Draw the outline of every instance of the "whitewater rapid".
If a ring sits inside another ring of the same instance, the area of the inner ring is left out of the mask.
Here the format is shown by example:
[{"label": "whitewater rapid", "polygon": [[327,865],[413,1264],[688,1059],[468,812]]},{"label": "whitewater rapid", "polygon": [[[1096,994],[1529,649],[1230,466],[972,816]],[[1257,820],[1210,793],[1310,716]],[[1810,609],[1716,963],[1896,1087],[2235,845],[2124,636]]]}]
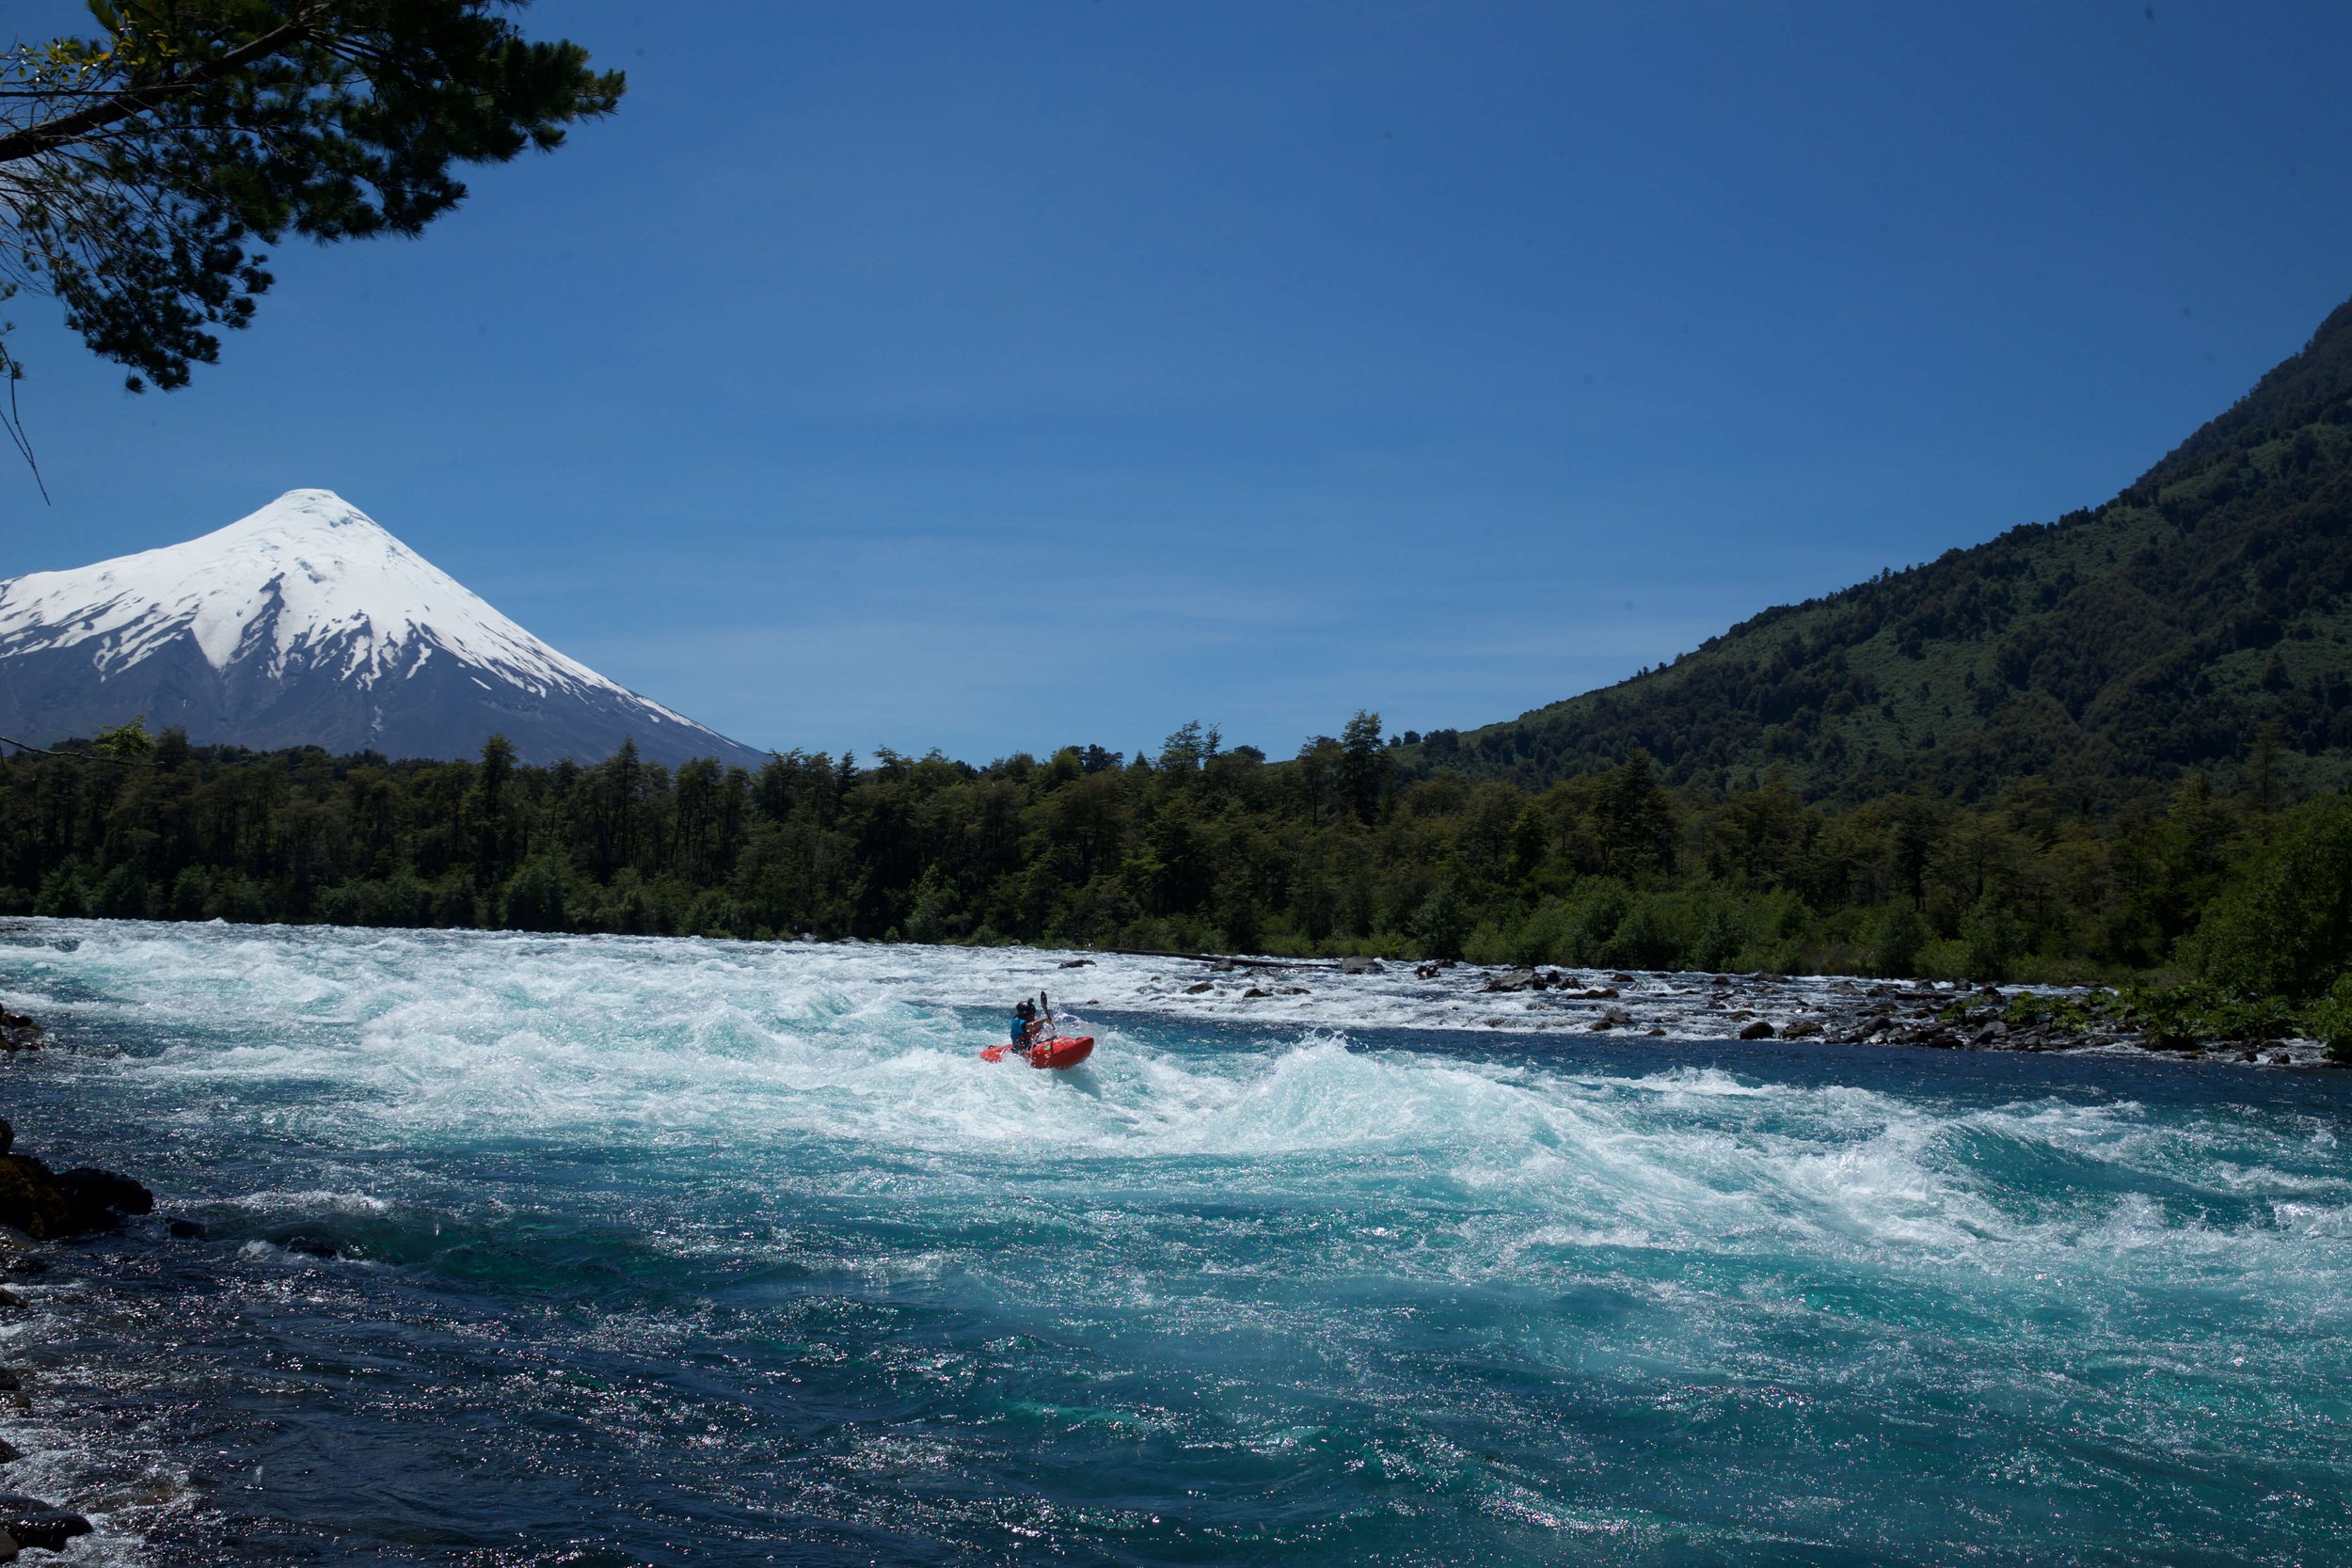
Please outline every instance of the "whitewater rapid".
[{"label": "whitewater rapid", "polygon": [[[66,1049],[12,1062],[9,1105],[25,1146],[134,1170],[202,1240],[143,1232],[100,1247],[10,1349],[108,1397],[94,1428],[48,1411],[17,1436],[42,1481],[89,1506],[119,1560],[192,1560],[232,1536],[250,1561],[336,1560],[333,1539],[373,1560],[1495,1560],[1573,1552],[1595,1560],[2319,1560],[2352,1551],[2339,1476],[2351,1468],[2352,1176],[2340,1077],[2130,1063],[1432,1026],[1455,999],[1401,974],[1317,978],[1267,1017],[1178,961],[997,951],[30,921],[0,934],[0,1003],[38,1014]],[[980,1063],[1011,999],[1043,987],[1100,1040],[1093,1061],[1067,1075]]]}]

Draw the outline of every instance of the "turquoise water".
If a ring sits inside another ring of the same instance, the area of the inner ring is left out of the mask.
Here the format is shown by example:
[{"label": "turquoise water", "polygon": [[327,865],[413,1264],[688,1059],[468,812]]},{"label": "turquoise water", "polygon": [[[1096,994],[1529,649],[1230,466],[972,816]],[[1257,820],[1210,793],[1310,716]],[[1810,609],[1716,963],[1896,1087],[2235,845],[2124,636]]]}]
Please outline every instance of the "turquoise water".
[{"label": "turquoise water", "polygon": [[0,935],[0,997],[40,1013],[77,1049],[9,1062],[6,1107],[30,1148],[134,1169],[207,1236],[170,1242],[151,1225],[55,1270],[11,1350],[45,1396],[0,1429],[38,1454],[8,1474],[95,1512],[98,1559],[129,1562],[2178,1563],[2352,1561],[2352,1167],[2344,1075],[2040,1057],[1394,1028],[1404,992],[1365,992],[1359,1025],[1256,1027],[1137,1000],[1160,984],[1150,960],[1088,976],[1096,1059],[1067,1076],[979,1064],[1005,999],[1060,977],[1041,955],[32,922]]}]

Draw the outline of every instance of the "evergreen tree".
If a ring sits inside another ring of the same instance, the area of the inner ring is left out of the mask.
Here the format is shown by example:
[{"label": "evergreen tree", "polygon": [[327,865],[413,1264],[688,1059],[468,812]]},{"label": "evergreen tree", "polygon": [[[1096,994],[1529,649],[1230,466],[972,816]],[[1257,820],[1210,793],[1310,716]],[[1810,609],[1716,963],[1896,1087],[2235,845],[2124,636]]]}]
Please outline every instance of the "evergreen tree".
[{"label": "evergreen tree", "polygon": [[1340,773],[1343,791],[1360,823],[1374,822],[1379,808],[1382,793],[1395,765],[1383,745],[1380,715],[1359,708],[1343,728],[1340,743]]},{"label": "evergreen tree", "polygon": [[[15,46],[0,68],[0,298],[24,285],[56,296],[92,352],[128,367],[130,388],[178,388],[218,353],[217,330],[245,326],[272,278],[256,248],[293,233],[324,243],[380,234],[414,235],[467,196],[453,170],[559,146],[570,122],[612,112],[625,89],[621,73],[593,71],[580,44],[526,40],[493,0],[87,0],[98,34]],[[0,346],[0,373],[21,373]]]}]

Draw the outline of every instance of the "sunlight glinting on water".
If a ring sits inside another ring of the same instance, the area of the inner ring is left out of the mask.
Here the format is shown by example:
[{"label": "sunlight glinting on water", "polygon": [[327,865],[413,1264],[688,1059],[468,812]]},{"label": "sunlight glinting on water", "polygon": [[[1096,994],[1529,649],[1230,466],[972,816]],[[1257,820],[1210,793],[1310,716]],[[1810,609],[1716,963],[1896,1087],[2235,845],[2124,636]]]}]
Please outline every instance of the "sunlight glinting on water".
[{"label": "sunlight glinting on water", "polygon": [[[1389,980],[1316,995],[1313,1017],[1253,1025],[1187,1008],[1160,959],[1067,974],[1038,953],[30,922],[0,948],[0,994],[80,1047],[16,1066],[21,1129],[139,1171],[206,1241],[121,1244],[40,1350],[60,1367],[121,1336],[116,1429],[79,1460],[87,1492],[126,1445],[186,1482],[102,1518],[124,1560],[171,1560],[233,1535],[249,1560],[992,1560],[1046,1548],[1086,1561],[1457,1560],[1571,1541],[1593,1560],[2013,1560],[2100,1553],[2283,1561],[2352,1549],[2345,1507],[2352,1170],[2335,1133],[2348,1099],[2332,1077],[1881,1051],[1416,1032],[1428,1000]],[[1068,1075],[981,1063],[1012,996],[1070,988],[1099,1050]]]}]

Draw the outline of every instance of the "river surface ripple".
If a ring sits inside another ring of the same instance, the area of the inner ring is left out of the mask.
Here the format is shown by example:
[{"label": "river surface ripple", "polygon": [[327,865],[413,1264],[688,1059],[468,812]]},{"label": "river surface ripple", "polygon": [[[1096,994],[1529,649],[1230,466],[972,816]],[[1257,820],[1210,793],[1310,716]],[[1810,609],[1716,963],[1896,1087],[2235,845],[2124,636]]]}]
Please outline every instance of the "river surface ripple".
[{"label": "river surface ripple", "polygon": [[[29,1451],[0,1482],[84,1509],[101,1525],[74,1558],[118,1563],[2016,1563],[2352,1562],[2351,1076],[2125,1060],[1421,1029],[1403,987],[1319,1000],[1320,1022],[1187,1012],[1182,965],[1136,958],[1070,973],[1039,953],[32,921],[0,933],[0,1000],[40,1016],[63,1048],[8,1061],[5,1108],[30,1151],[131,1170],[206,1236],[167,1241],[160,1218],[67,1251],[0,1335],[0,1358],[28,1370],[33,1409],[0,1412],[0,1433]],[[1102,1045],[1069,1075],[981,1064],[1007,999],[1065,985]]]}]

